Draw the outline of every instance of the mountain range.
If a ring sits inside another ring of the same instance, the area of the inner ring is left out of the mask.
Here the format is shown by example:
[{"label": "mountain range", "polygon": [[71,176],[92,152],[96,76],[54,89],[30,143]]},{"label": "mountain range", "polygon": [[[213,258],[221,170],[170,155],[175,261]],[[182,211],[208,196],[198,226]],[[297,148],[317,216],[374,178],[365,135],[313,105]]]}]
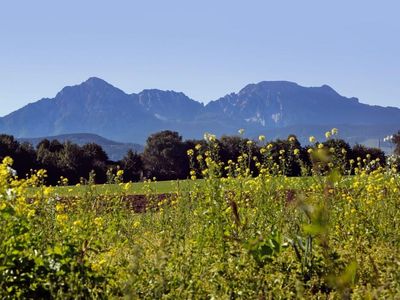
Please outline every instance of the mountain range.
[{"label": "mountain range", "polygon": [[185,138],[201,138],[206,131],[217,135],[237,133],[238,129],[244,128],[248,137],[254,137],[264,133],[269,139],[286,138],[288,134],[296,134],[301,141],[305,142],[309,135],[322,136],[325,131],[334,127],[339,128],[340,135],[352,143],[369,141],[375,143],[379,139],[400,129],[400,108],[375,106],[360,103],[358,99],[344,97],[327,85],[319,87],[304,87],[292,82],[284,81],[266,81],[247,85],[238,92],[226,95],[205,105],[179,92],[153,89],[145,90],[137,94],[128,94],[99,78],[93,77],[78,85],[65,87],[53,98],[45,98],[25,106],[5,116],[0,118],[0,132],[11,134],[19,138],[28,138],[77,133],[87,133],[96,134],[106,138],[122,142],[143,144],[151,133],[167,129],[178,131]]}]

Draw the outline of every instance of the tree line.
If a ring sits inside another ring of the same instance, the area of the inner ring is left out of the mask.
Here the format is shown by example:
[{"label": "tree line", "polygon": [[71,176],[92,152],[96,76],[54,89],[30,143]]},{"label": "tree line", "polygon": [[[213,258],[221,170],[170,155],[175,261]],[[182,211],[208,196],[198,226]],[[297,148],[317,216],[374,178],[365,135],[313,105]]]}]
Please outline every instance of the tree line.
[{"label": "tree line", "polygon": [[[140,181],[146,178],[155,178],[159,180],[185,179],[189,177],[190,169],[196,166],[196,160],[190,159],[190,155],[195,148],[200,155],[207,151],[208,144],[206,140],[184,140],[177,132],[166,130],[150,135],[147,140],[143,153],[138,153],[131,150],[119,161],[111,161],[100,145],[93,143],[86,144],[82,146],[69,142],[61,143],[57,140],[43,140],[35,147],[26,142],[21,143],[12,136],[4,134],[0,136],[0,160],[9,155],[14,161],[13,167],[20,178],[27,176],[36,170],[43,169],[47,170],[46,184],[58,185],[61,178],[67,178],[69,185],[91,180],[99,184],[109,182],[113,175],[122,170],[123,182]],[[309,154],[311,146],[302,146],[295,136],[291,135],[286,139],[279,139],[268,142],[268,146],[271,162],[278,164],[285,160],[285,176],[300,176],[304,167],[312,167],[312,158]],[[268,147],[261,141],[253,141],[238,134],[238,136],[224,136],[214,140],[219,161],[226,164],[230,161],[235,161],[244,153],[248,154],[250,171],[256,175],[257,171],[256,162],[262,159],[262,148]],[[332,138],[322,143],[327,149],[334,149],[334,153],[338,153],[345,164],[360,157],[365,158],[368,154],[371,159],[378,159],[380,164],[385,164],[386,156],[382,150],[375,148],[369,148],[362,145],[356,145],[352,147],[342,139]],[[392,137],[396,154],[400,155],[400,131]],[[296,159],[293,154],[294,148],[296,153]]]}]

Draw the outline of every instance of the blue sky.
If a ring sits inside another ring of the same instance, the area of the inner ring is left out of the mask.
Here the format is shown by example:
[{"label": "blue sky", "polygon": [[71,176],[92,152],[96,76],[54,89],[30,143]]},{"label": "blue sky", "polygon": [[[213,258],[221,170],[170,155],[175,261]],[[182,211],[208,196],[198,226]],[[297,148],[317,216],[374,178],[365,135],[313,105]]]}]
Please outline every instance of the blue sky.
[{"label": "blue sky", "polygon": [[239,90],[247,84],[264,80],[290,80],[306,86],[330,85],[345,96],[355,96],[365,103],[382,105],[400,106],[400,1],[339,0],[333,1],[310,0],[290,1],[248,0],[244,1],[226,0],[161,0],[131,1],[73,0],[65,1],[43,0],[31,1],[14,0],[0,2],[0,115],[6,114],[28,103],[44,97],[53,97],[62,87],[79,83],[91,76],[100,77],[127,92],[138,92],[146,88],[172,89],[183,92],[194,99],[205,102]]}]

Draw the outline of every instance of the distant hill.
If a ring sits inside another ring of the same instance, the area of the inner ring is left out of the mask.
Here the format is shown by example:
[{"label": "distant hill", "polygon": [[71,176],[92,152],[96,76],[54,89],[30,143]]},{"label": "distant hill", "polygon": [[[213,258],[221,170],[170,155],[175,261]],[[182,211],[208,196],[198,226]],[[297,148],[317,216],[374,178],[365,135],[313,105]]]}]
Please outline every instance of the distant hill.
[{"label": "distant hill", "polygon": [[304,87],[292,82],[282,81],[265,81],[255,84],[249,84],[237,93],[232,93],[204,105],[179,92],[152,89],[143,91],[137,94],[127,94],[101,79],[93,77],[78,85],[63,88],[53,99],[45,98],[30,104],[0,119],[0,131],[21,138],[36,136],[50,136],[80,132],[86,132],[96,134],[112,140],[143,144],[150,134],[162,130],[169,129],[178,131],[186,138],[201,138],[206,131],[219,135],[226,134],[236,134],[239,128],[244,128],[248,137],[255,137],[259,134],[266,134],[268,138],[286,138],[288,134],[294,133],[304,142],[310,134],[321,135],[327,130],[333,127],[339,128],[342,137],[352,142],[376,141],[400,129],[400,108],[367,105],[359,102],[358,98],[348,98],[338,94],[334,89],[326,85],[319,87]]},{"label": "distant hill", "polygon": [[92,134],[78,133],[80,134],[68,134],[53,136],[42,137],[32,138],[19,138],[18,140],[21,142],[27,142],[31,144],[35,147],[38,143],[44,139],[53,140],[57,140],[61,142],[65,142],[69,141],[76,144],[81,145],[91,143],[95,143],[101,146],[108,155],[110,160],[116,161],[122,159],[130,149],[137,152],[143,152],[143,146],[138,144],[128,143],[122,143],[113,141],[102,137],[98,135]]}]

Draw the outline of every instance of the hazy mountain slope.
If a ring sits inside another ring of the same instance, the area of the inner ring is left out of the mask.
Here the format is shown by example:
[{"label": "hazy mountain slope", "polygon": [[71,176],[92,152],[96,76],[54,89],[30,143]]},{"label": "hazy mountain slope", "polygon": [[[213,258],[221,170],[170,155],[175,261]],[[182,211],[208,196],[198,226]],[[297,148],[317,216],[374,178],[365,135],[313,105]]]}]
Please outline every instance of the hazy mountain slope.
[{"label": "hazy mountain slope", "polygon": [[184,94],[171,91],[163,91],[155,89],[150,90],[144,90],[138,94],[138,100],[141,106],[147,111],[153,114],[157,118],[161,120],[177,122],[187,121],[191,121],[193,117],[200,113],[204,106],[200,103],[191,99]]}]

